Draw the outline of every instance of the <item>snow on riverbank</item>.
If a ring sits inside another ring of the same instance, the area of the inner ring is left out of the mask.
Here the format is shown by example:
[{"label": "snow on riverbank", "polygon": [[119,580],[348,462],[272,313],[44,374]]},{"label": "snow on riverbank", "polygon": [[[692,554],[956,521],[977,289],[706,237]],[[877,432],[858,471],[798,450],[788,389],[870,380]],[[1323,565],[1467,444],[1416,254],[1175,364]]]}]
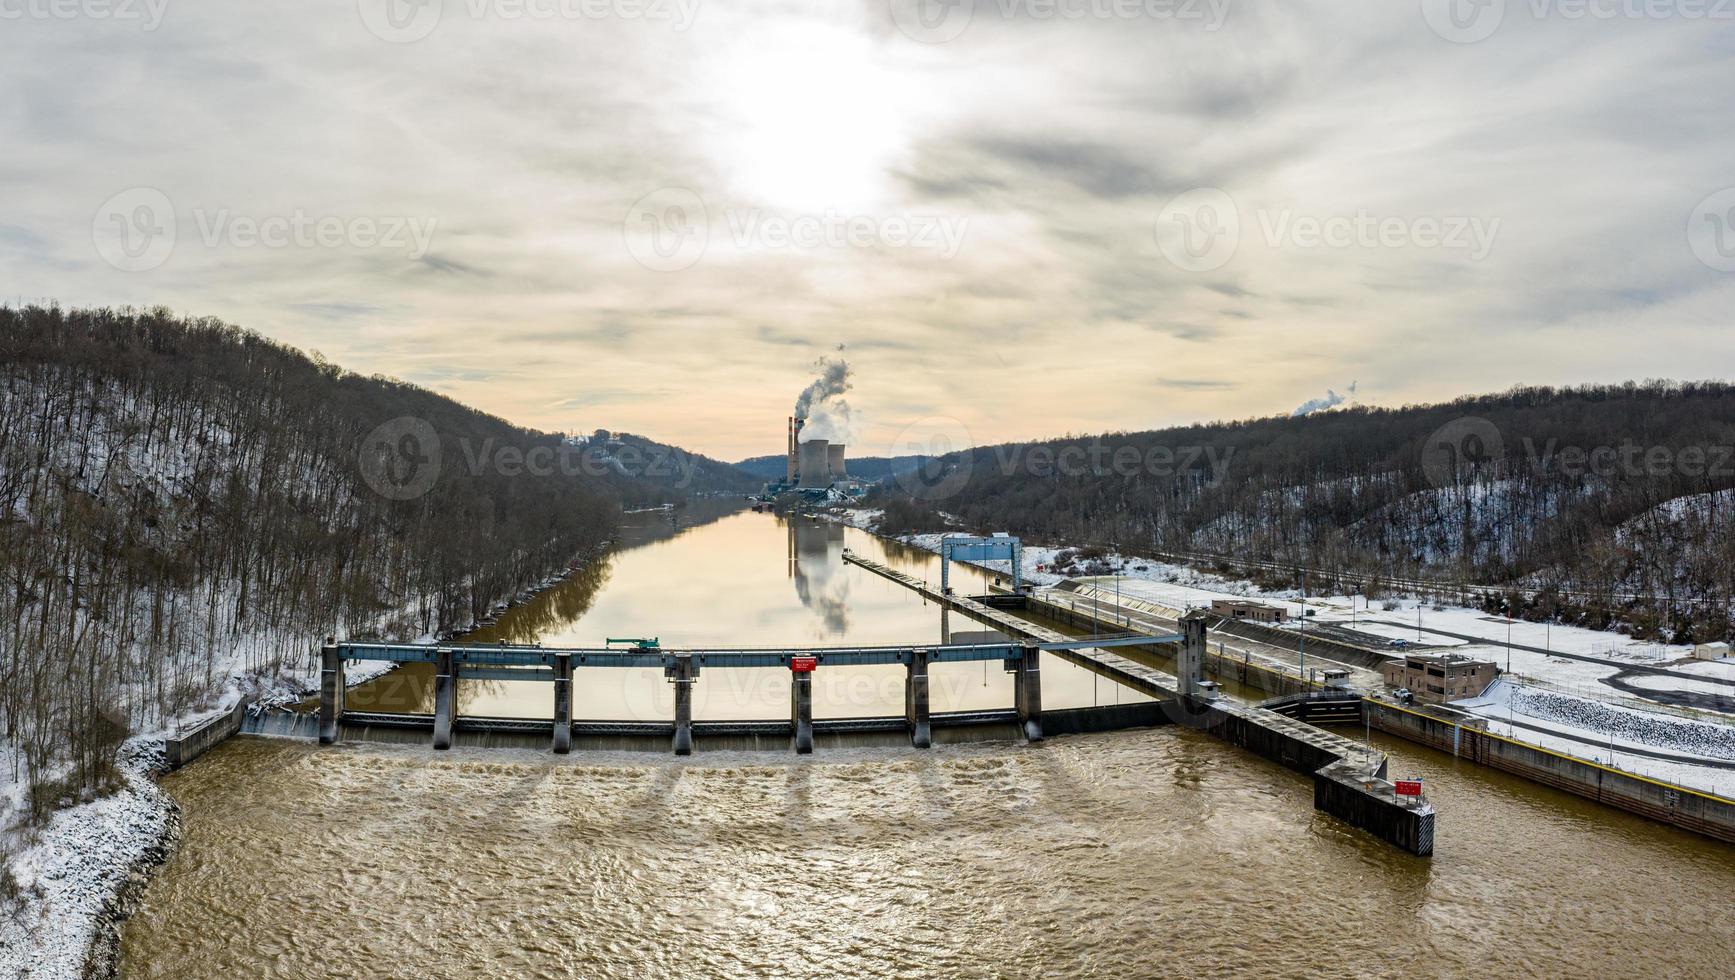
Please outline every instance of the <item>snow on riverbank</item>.
[{"label": "snow on riverbank", "polygon": [[58,812],[9,865],[23,901],[0,919],[0,976],[52,980],[113,975],[118,963],[119,930],[139,898],[152,871],[169,857],[179,833],[179,809],[154,781],[153,772],[161,766],[160,745],[133,739],[123,748],[118,765],[123,784],[116,792],[97,800]]},{"label": "snow on riverbank", "polygon": [[[1304,603],[1300,590],[1268,590],[1185,566],[1109,553],[1087,561],[1076,559],[1077,548],[1024,546],[1022,575],[1034,585],[1052,585],[1070,576],[1129,598],[1179,611],[1231,596],[1252,598],[1287,610],[1289,631],[1330,626],[1362,632],[1371,646],[1387,646],[1395,657],[1405,649],[1436,649],[1493,660],[1508,676],[1481,699],[1456,704],[1486,719],[1496,734],[1676,784],[1726,795],[1735,792],[1735,771],[1692,764],[1693,756],[1724,761],[1735,759],[1735,728],[1724,713],[1657,704],[1612,688],[1603,681],[1634,667],[1664,668],[1696,678],[1647,673],[1627,674],[1622,682],[1642,691],[1735,696],[1735,688],[1715,681],[1735,679],[1735,661],[1690,661],[1691,648],[1635,640],[1619,633],[1507,619],[1478,610],[1407,597],[1307,596]],[[840,513],[842,522],[871,531],[880,513],[858,510]],[[942,534],[899,535],[898,541],[937,553]],[[1062,576],[1053,567],[1066,551],[1075,553],[1068,565],[1091,566],[1087,575]],[[1635,755],[1634,748],[1680,755],[1680,762]],[[1010,570],[1003,562],[973,563],[1004,574]],[[1526,685],[1515,699],[1506,693],[1520,683]]]},{"label": "snow on riverbank", "polygon": [[[1599,701],[1497,681],[1483,696],[1451,703],[1455,707],[1485,719],[1489,732],[1578,758],[1676,785],[1735,799],[1735,770],[1696,763],[1695,759],[1735,762],[1735,727],[1689,721],[1645,711],[1613,706]],[[1641,751],[1669,756],[1641,755]]]},{"label": "snow on riverbank", "polygon": [[[231,677],[215,707],[186,715],[159,730],[131,737],[121,748],[116,766],[123,784],[108,796],[60,810],[43,829],[27,836],[14,830],[6,869],[14,879],[19,898],[15,908],[0,907],[0,978],[27,977],[49,980],[112,976],[117,968],[119,932],[155,868],[171,856],[179,831],[179,810],[173,800],[156,785],[155,776],[165,769],[162,740],[194,727],[251,696],[266,704],[292,703],[316,692],[315,677],[283,674],[268,688],[250,688]],[[24,807],[25,786],[9,781],[0,786],[0,827],[12,827]],[[346,686],[353,687],[381,676],[398,665],[390,661],[356,661],[345,672]]]},{"label": "snow on riverbank", "polygon": [[[122,748],[116,765],[123,784],[112,794],[58,811],[41,830],[28,834],[15,830],[7,837],[10,853],[1,854],[18,892],[14,907],[0,907],[0,978],[27,976],[49,980],[112,976],[118,967],[119,933],[155,868],[171,855],[179,832],[179,811],[173,800],[156,785],[155,776],[164,769],[162,740],[192,728],[248,698],[271,704],[296,702],[315,691],[314,677],[283,674],[262,688],[231,677],[212,708],[190,713],[159,729],[130,738]],[[25,787],[9,780],[0,787],[0,827],[12,828],[23,810]],[[346,670],[347,687],[377,678],[398,665],[391,661],[359,661]]]},{"label": "snow on riverbank", "polygon": [[[200,706],[128,739],[119,753],[120,788],[105,797],[59,810],[42,829],[27,835],[14,829],[24,809],[26,787],[10,779],[11,765],[0,765],[0,834],[0,860],[17,885],[18,900],[9,908],[0,892],[0,978],[25,977],[52,980],[113,976],[118,967],[119,933],[155,868],[171,855],[179,833],[179,807],[154,782],[164,768],[162,740],[185,732],[243,702],[279,706],[300,701],[318,691],[318,665],[263,674],[248,669],[251,658],[237,648],[216,660],[218,681]],[[344,682],[353,689],[398,667],[393,661],[365,660],[348,663]],[[566,572],[551,576],[491,610],[496,614],[564,580],[583,563],[575,562]],[[430,644],[443,638],[425,635],[412,642]],[[6,745],[0,740],[0,763],[8,762]]]},{"label": "snow on riverbank", "polygon": [[[1489,659],[1525,679],[1591,696],[1604,695],[1613,700],[1628,700],[1600,682],[1628,666],[1657,667],[1714,678],[1735,679],[1735,660],[1728,665],[1710,661],[1684,663],[1692,648],[1635,640],[1622,634],[1569,626],[1504,619],[1479,610],[1401,596],[1382,597],[1314,595],[1303,597],[1299,589],[1265,590],[1249,581],[1228,578],[1186,566],[1108,553],[1092,560],[1073,559],[1069,564],[1081,566],[1079,575],[1064,575],[1054,570],[1058,557],[1077,548],[1026,545],[1023,550],[1024,580],[1039,585],[1053,585],[1067,578],[1082,579],[1133,598],[1177,610],[1208,605],[1214,600],[1241,596],[1284,608],[1290,619],[1282,628],[1300,631],[1304,614],[1308,629],[1321,625],[1345,627],[1367,635],[1370,645],[1388,647],[1396,657],[1403,648],[1449,648],[1452,652]],[[1735,695],[1735,687],[1668,677],[1652,677],[1639,684],[1661,690]],[[869,531],[881,516],[879,511],[842,510],[835,519]],[[896,540],[937,553],[941,533],[902,535]],[[973,563],[1003,573],[1010,571],[1003,562]],[[1612,661],[1607,665],[1572,659],[1558,654]]]},{"label": "snow on riverbank", "polygon": [[1480,697],[1452,703],[1454,706],[1490,718],[1501,717],[1546,723],[1552,728],[1606,743],[1612,734],[1617,745],[1640,746],[1676,754],[1735,763],[1735,726],[1702,723],[1644,711],[1614,706],[1595,700],[1499,681]]}]

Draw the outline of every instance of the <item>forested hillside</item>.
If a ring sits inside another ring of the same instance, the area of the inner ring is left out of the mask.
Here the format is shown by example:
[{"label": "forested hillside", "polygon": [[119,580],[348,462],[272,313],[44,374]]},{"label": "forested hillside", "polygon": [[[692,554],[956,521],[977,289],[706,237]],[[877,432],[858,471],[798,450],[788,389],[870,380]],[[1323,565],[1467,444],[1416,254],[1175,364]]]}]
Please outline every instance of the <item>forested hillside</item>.
[{"label": "forested hillside", "polygon": [[[846,469],[850,477],[869,483],[882,480],[901,472],[908,472],[924,462],[924,457],[914,456],[898,456],[894,457],[852,457],[846,460]],[[753,475],[763,482],[780,479],[787,475],[787,455],[780,455],[754,457],[736,462],[736,467]]]},{"label": "forested hillside", "polygon": [[1735,486],[1735,385],[1648,383],[1567,389],[1527,388],[1438,405],[1393,409],[1354,408],[1294,418],[1276,418],[982,448],[946,457],[884,493],[907,524],[912,502],[931,515],[944,510],[971,528],[1004,530],[1068,543],[1114,545],[1129,551],[1217,554],[1305,566],[1321,573],[1320,584],[1410,577],[1600,595],[1635,621],[1666,622],[1678,638],[1727,633],[1735,579],[1735,502],[1726,491]]},{"label": "forested hillside", "polygon": [[0,308],[0,704],[0,746],[42,810],[65,793],[101,785],[119,739],[215,701],[225,685],[267,687],[284,672],[305,678],[321,636],[413,638],[458,629],[606,542],[623,502],[638,505],[679,499],[690,488],[746,479],[707,460],[663,475],[583,453],[559,436],[522,429],[415,386],[380,377],[363,377],[232,326],[157,312]]}]

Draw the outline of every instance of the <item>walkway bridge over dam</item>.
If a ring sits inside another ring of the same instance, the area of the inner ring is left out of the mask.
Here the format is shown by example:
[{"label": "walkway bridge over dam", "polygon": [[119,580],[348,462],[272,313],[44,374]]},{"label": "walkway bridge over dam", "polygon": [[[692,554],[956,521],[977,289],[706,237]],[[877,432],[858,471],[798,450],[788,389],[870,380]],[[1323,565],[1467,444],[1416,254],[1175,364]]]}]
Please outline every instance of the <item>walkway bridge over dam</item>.
[{"label": "walkway bridge over dam", "polygon": [[[543,732],[555,754],[570,752],[575,734],[664,736],[678,755],[691,754],[696,738],[728,734],[787,737],[796,753],[812,753],[816,731],[906,731],[913,746],[929,748],[939,727],[1010,724],[1032,743],[1049,734],[1176,723],[1206,732],[1313,778],[1315,806],[1418,856],[1433,853],[1433,807],[1397,794],[1382,754],[1281,712],[1224,699],[1203,675],[1208,651],[1206,615],[1184,615],[1177,633],[1139,631],[1079,640],[1013,614],[1023,594],[963,597],[847,551],[843,559],[915,591],[929,601],[982,622],[1003,634],[1005,642],[893,646],[669,649],[648,643],[629,649],[460,644],[327,643],[323,649],[318,733],[322,744],[338,741],[344,723],[431,729],[434,749],[450,748],[455,730],[475,725],[504,726],[526,733]],[[692,689],[703,671],[731,668],[783,668],[791,672],[788,721],[694,722]],[[653,667],[673,686],[672,718],[665,721],[591,721],[573,718],[573,686],[580,671]],[[901,665],[906,670],[903,717],[818,721],[813,718],[813,673],[830,666]],[[344,664],[351,659],[433,664],[435,674],[433,716],[345,712]],[[1004,711],[930,712],[930,664],[997,661],[1013,676],[1014,706]],[[1040,662],[1045,651],[1153,698],[1144,704],[1048,711],[1042,707]],[[459,679],[549,682],[553,719],[468,719],[457,716]],[[1161,648],[1177,670],[1168,674],[1132,656]]]},{"label": "walkway bridge over dam", "polygon": [[[1153,706],[1042,711],[1040,655],[1096,647],[1181,641],[1180,635],[1156,637],[1142,633],[1087,641],[1056,637],[1005,643],[836,647],[671,649],[649,644],[632,649],[453,644],[435,645],[329,642],[322,651],[319,739],[328,744],[337,740],[343,723],[397,727],[431,726],[434,749],[450,748],[454,730],[465,722],[501,729],[548,731],[554,753],[570,752],[574,733],[600,735],[668,735],[676,755],[690,754],[696,734],[788,735],[797,753],[812,752],[814,731],[907,729],[913,746],[930,747],[935,727],[1015,722],[1027,740],[1040,741],[1046,722],[1070,732],[1162,723]],[[670,722],[594,721],[574,718],[572,692],[576,671],[597,668],[658,668],[675,690]],[[694,722],[691,693],[703,670],[782,667],[792,672],[789,721]],[[824,667],[902,665],[905,669],[905,712],[901,718],[813,720],[813,674]],[[434,716],[344,711],[345,663],[351,659],[431,664],[435,667]],[[1014,679],[1014,706],[1006,711],[931,712],[929,665],[961,662],[999,662]],[[455,683],[461,679],[552,683],[552,720],[459,719]]]}]

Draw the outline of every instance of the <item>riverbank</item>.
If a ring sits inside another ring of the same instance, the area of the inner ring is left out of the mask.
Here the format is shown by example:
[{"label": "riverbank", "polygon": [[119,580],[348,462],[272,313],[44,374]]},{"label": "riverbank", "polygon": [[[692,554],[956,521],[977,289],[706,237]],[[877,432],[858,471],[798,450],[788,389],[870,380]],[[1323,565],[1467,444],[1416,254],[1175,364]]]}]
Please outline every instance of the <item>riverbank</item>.
[{"label": "riverbank", "polygon": [[[287,705],[318,694],[318,666],[308,670],[279,672],[267,680],[230,673],[214,685],[213,704],[181,716],[155,730],[128,737],[116,757],[118,787],[110,794],[63,808],[12,853],[0,854],[9,886],[0,891],[0,979],[25,976],[38,980],[79,980],[117,975],[120,933],[153,874],[174,853],[181,827],[179,806],[156,783],[171,768],[164,752],[165,742],[241,705]],[[610,545],[606,544],[577,557],[561,571],[491,606],[486,620],[530,600],[601,558]],[[362,660],[346,671],[346,687],[355,688],[395,669],[396,662]],[[0,821],[10,820],[20,811],[25,788],[7,783],[0,792]],[[419,637],[415,642],[438,643],[469,629]]]},{"label": "riverbank", "polygon": [[0,977],[25,976],[50,980],[115,976],[118,966],[121,927],[136,907],[151,876],[173,853],[181,831],[180,807],[155,782],[165,768],[157,743],[133,738],[124,745],[116,764],[122,786],[108,796],[56,812],[33,845],[14,857],[9,867],[19,890],[17,905],[0,923]]},{"label": "riverbank", "polygon": [[[1282,609],[1288,619],[1269,628],[1275,644],[1288,634],[1313,646],[1316,636],[1349,640],[1371,650],[1390,649],[1394,659],[1406,652],[1449,653],[1491,660],[1506,679],[1476,697],[1455,702],[1449,707],[1476,719],[1482,730],[1548,757],[1567,759],[1588,768],[1666,785],[1677,792],[1726,799],[1733,784],[1725,751],[1710,749],[1735,741],[1735,725],[1727,712],[1702,708],[1735,693],[1735,660],[1697,661],[1688,646],[1668,647],[1619,634],[1563,625],[1511,621],[1474,609],[1395,594],[1373,603],[1360,596],[1304,596],[1296,590],[1264,590],[1253,583],[1154,560],[1074,548],[1027,545],[1023,549],[1023,579],[1037,585],[1053,585],[1068,577],[1106,604],[1124,601],[1166,610],[1169,616],[1234,595]],[[839,509],[825,516],[874,534],[878,511]],[[930,552],[938,552],[941,533],[882,536]],[[1003,562],[965,562],[1003,576],[1009,571]],[[1084,574],[1058,574],[1055,569],[1091,564]],[[1620,681],[1629,674],[1643,681],[1637,691]],[[1387,730],[1405,738],[1412,733],[1399,725]],[[1534,767],[1517,773],[1531,779]]]}]

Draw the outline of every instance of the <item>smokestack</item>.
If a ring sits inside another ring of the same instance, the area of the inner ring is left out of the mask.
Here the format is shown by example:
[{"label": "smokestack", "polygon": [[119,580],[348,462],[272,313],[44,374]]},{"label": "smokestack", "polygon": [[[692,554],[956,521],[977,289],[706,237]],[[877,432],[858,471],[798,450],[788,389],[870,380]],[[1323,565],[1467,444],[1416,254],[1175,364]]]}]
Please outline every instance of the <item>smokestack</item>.
[{"label": "smokestack", "polygon": [[800,427],[800,421],[792,415],[788,420],[787,468],[786,483],[794,484],[798,474],[798,435]]},{"label": "smokestack", "polygon": [[829,448],[829,440],[813,439],[799,444],[799,472],[800,484],[804,487],[824,487],[830,482],[827,476],[827,463]]},{"label": "smokestack", "polygon": [[841,480],[846,478],[845,469],[845,445],[840,443],[834,443],[828,446],[827,459],[827,470],[829,479],[833,481]]}]

